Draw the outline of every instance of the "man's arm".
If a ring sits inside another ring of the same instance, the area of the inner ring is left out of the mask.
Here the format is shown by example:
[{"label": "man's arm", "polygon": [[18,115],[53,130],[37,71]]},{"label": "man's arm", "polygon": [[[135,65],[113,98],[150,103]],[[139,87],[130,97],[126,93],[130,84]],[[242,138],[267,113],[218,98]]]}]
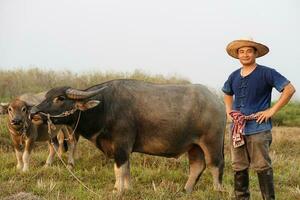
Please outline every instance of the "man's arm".
[{"label": "man's arm", "polygon": [[229,114],[232,110],[233,98],[234,97],[226,94],[224,94],[224,101],[226,109],[227,118],[230,119],[231,119],[231,116]]},{"label": "man's arm", "polygon": [[266,121],[270,118],[277,112],[285,105],[288,103],[295,92],[296,91],[294,87],[290,82],[289,84],[285,86],[281,95],[278,101],[270,108],[264,111],[256,113],[256,114],[258,117],[257,122],[259,123],[263,123],[261,122]]}]

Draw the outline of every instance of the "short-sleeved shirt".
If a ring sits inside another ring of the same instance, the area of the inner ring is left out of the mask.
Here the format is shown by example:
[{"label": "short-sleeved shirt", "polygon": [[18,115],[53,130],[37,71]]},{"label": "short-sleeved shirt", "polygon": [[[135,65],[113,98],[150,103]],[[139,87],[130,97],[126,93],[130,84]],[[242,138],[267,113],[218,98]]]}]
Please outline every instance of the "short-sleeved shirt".
[{"label": "short-sleeved shirt", "polygon": [[[282,92],[284,88],[290,81],[278,72],[275,69],[260,65],[257,66],[250,74],[245,77],[241,76],[241,68],[235,71],[230,75],[228,79],[224,84],[222,90],[226,95],[234,96],[233,107],[234,110],[238,110],[245,115],[249,115],[261,111],[265,110],[269,108],[271,104],[271,98],[272,88],[275,87],[277,91]],[[260,124],[255,121],[257,120],[246,121],[245,131],[244,129],[245,135],[249,135],[273,129],[271,120],[269,120]]]}]

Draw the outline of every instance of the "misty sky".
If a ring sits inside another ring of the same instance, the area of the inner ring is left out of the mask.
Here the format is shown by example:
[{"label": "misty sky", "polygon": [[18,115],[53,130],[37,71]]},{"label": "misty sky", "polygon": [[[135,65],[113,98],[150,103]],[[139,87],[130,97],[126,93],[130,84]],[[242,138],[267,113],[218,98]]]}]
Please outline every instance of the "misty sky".
[{"label": "misty sky", "polygon": [[[39,67],[47,69],[62,70],[67,69],[79,73],[97,71],[131,72],[138,69],[151,74],[176,75],[188,79],[194,83],[201,83],[215,88],[220,89],[230,73],[240,66],[238,61],[228,56],[225,50],[226,45],[233,40],[250,35],[256,40],[265,44],[270,48],[270,52],[267,56],[257,59],[258,63],[277,69],[291,81],[299,92],[300,88],[300,50],[298,46],[300,42],[300,1],[294,0],[281,1],[277,0],[228,1],[206,0],[201,1],[183,0],[179,1],[171,0],[76,0],[53,0],[49,1],[37,0],[0,0],[0,69]],[[300,95],[296,94],[299,100]]]}]

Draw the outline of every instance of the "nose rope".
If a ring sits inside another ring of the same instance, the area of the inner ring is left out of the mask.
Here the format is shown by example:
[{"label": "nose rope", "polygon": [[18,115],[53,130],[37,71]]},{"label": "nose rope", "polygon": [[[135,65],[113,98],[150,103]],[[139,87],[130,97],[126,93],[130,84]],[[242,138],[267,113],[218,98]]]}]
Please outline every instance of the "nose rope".
[{"label": "nose rope", "polygon": [[43,112],[38,112],[41,114],[48,117],[48,115],[50,115],[50,117],[54,118],[65,117],[75,113],[78,109],[77,108],[73,108],[75,109],[72,109],[68,111],[66,111],[60,114],[56,115],[51,115]]},{"label": "nose rope", "polygon": [[[99,197],[101,197],[100,195],[91,189],[78,178],[74,173],[67,165],[58,153],[59,152],[55,149],[53,140],[52,139],[52,134],[51,130],[54,130],[51,128],[55,127],[54,131],[56,129],[55,125],[52,122],[50,118],[52,117],[54,117],[49,114],[43,113],[43,114],[47,116],[48,130],[48,131],[50,138],[51,144],[59,159],[70,174],[74,177],[76,181],[80,184],[91,193]],[[81,111],[79,111],[79,114],[75,127],[74,127],[72,135],[76,132],[75,131],[77,128],[81,115]]]},{"label": "nose rope", "polygon": [[52,142],[52,130],[56,130],[56,127],[52,122],[50,118],[51,117],[50,114],[47,114],[47,119],[48,129],[48,133],[51,140]]}]

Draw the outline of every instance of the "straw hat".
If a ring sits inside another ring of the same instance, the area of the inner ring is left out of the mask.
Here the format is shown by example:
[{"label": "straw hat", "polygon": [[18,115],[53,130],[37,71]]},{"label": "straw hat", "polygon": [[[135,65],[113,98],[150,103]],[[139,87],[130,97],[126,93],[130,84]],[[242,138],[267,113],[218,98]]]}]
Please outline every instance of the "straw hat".
[{"label": "straw hat", "polygon": [[256,58],[261,57],[265,55],[269,52],[269,48],[266,46],[260,43],[255,42],[252,37],[248,37],[246,38],[242,38],[238,40],[235,40],[228,44],[226,48],[227,53],[231,56],[237,59],[238,59],[238,49],[242,47],[252,47],[256,49],[258,54]]}]

